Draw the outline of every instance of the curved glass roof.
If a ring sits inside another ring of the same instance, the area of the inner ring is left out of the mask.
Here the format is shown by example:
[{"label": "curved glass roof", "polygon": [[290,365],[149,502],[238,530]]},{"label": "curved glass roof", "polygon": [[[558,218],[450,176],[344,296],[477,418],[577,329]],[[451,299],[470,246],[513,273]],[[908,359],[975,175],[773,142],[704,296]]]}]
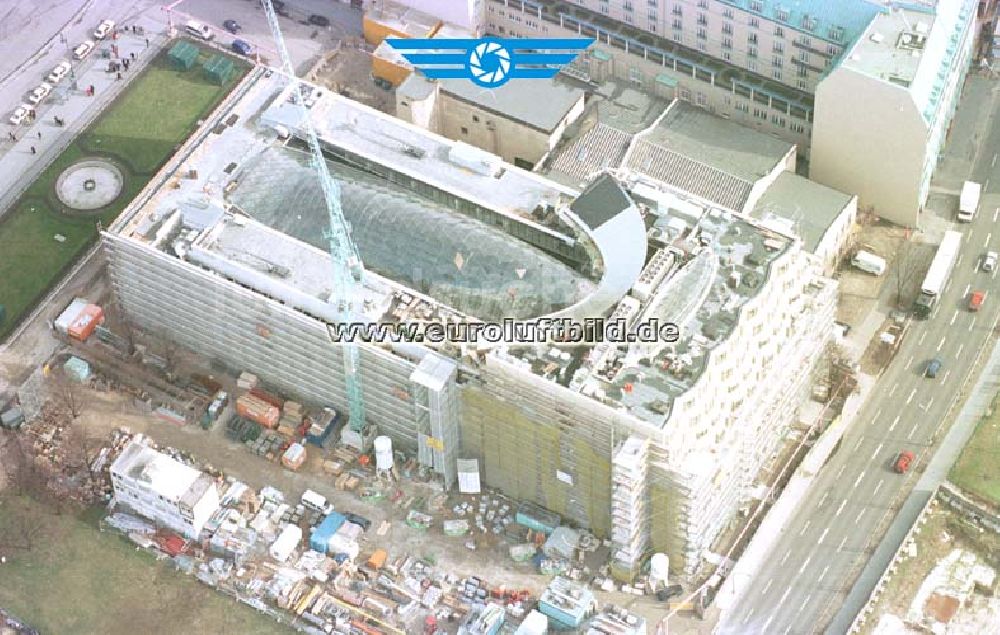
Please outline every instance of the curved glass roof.
[{"label": "curved glass roof", "polygon": [[[340,164],[330,163],[330,168],[341,187],[342,206],[366,268],[426,294],[458,310],[482,319],[524,318],[548,314],[575,303],[593,291],[595,285],[561,261],[495,227],[480,222],[386,180]],[[258,221],[319,248],[326,249],[325,230],[329,221],[318,180],[300,157],[287,150],[271,149],[251,160],[239,176],[239,183],[229,199]]]}]

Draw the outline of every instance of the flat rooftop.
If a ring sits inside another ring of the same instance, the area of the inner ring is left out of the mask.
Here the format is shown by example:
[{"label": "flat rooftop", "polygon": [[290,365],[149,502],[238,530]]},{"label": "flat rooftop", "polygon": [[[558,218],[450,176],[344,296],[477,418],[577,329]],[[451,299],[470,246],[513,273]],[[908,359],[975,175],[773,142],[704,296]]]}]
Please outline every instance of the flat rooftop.
[{"label": "flat rooftop", "polygon": [[112,472],[122,474],[135,481],[142,483],[152,491],[168,500],[178,502],[197,480],[202,476],[201,472],[151,448],[138,440],[132,440],[111,466]]},{"label": "flat rooftop", "polygon": [[441,24],[441,20],[431,15],[409,7],[388,3],[380,3],[379,7],[367,9],[363,18],[377,23],[401,35],[416,38],[422,38],[429,37]]},{"label": "flat rooftop", "polygon": [[752,218],[765,222],[776,219],[791,225],[794,231],[803,240],[803,248],[810,252],[814,251],[834,221],[850,203],[854,197],[787,171],[779,175],[759,199],[751,213]]},{"label": "flat rooftop", "polygon": [[877,15],[841,62],[841,66],[867,75],[907,87],[914,81],[923,58],[925,49],[923,45],[917,45],[921,38],[926,40],[936,20],[935,14],[922,10],[898,9]]},{"label": "flat rooftop", "polygon": [[[564,120],[571,110],[584,96],[584,91],[574,86],[556,80],[510,81],[495,89],[487,89],[465,79],[439,79],[442,91],[453,97],[500,116],[517,121],[542,132],[551,133]],[[403,85],[415,79],[415,73]]]}]

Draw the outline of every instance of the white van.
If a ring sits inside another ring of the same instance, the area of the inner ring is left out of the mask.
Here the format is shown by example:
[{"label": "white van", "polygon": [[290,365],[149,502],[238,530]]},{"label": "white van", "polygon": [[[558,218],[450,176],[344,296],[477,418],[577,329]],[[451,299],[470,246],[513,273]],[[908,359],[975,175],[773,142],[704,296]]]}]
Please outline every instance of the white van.
[{"label": "white van", "polygon": [[68,60],[64,60],[58,63],[47,76],[46,81],[52,84],[57,84],[67,75],[68,75],[71,69],[71,64]]},{"label": "white van", "polygon": [[876,255],[860,249],[855,255],[852,260],[852,265],[861,270],[872,274],[876,276],[880,276],[885,272],[886,266],[886,261],[882,258]]},{"label": "white van", "polygon": [[95,48],[95,41],[87,40],[73,49],[73,58],[77,60],[81,60],[87,57]]},{"label": "white van", "polygon": [[196,21],[189,21],[186,25],[186,29],[188,33],[204,40],[212,40],[214,37],[214,31],[209,26]]},{"label": "white van", "polygon": [[327,505],[327,501],[325,497],[310,489],[308,489],[301,495],[301,500],[302,504],[317,511],[323,511]]}]

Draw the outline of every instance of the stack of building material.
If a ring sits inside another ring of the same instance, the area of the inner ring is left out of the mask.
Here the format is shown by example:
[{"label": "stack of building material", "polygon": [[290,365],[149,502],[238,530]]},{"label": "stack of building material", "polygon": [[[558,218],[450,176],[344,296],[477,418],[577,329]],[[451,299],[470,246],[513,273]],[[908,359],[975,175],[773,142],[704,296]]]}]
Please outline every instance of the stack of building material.
[{"label": "stack of building material", "polygon": [[56,319],[53,323],[55,330],[63,335],[68,335],[69,328],[77,318],[90,303],[84,298],[76,298],[70,304]]},{"label": "stack of building material", "polygon": [[248,391],[256,387],[259,381],[256,375],[245,371],[240,374],[237,383],[237,388],[241,391]]},{"label": "stack of building material", "polygon": [[281,410],[285,402],[280,398],[272,394],[265,391],[258,386],[249,389],[249,394],[267,403],[272,405]]},{"label": "stack of building material", "polygon": [[360,550],[358,542],[362,532],[361,528],[353,523],[345,521],[331,537],[327,545],[327,551],[331,554],[346,554],[349,560],[353,560],[357,557]]},{"label": "stack of building material", "polygon": [[299,469],[305,461],[307,453],[304,446],[299,443],[292,443],[284,453],[281,460],[283,466],[290,470],[295,471]]},{"label": "stack of building material", "polygon": [[279,536],[271,545],[269,551],[271,557],[280,562],[285,562],[300,543],[302,536],[302,530],[298,526],[292,525],[286,525],[283,529]]},{"label": "stack of building material", "polygon": [[82,359],[72,356],[64,363],[64,369],[68,376],[81,383],[85,383],[89,380],[91,372],[89,363]]},{"label": "stack of building material", "polygon": [[104,322],[104,315],[103,310],[99,306],[92,304],[87,304],[75,317],[70,324],[67,330],[67,334],[71,337],[80,341],[86,341],[98,326]]},{"label": "stack of building material", "polygon": [[252,394],[244,394],[237,399],[237,411],[240,416],[255,422],[267,428],[271,429],[275,428],[278,422],[280,411],[276,406],[267,402]]}]

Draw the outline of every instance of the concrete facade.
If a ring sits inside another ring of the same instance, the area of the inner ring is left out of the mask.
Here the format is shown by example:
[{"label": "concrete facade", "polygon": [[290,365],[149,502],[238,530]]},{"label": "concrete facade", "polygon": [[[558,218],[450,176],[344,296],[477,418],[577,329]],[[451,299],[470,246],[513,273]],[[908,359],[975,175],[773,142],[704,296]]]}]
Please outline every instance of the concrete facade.
[{"label": "concrete facade", "polygon": [[821,82],[816,93],[816,115],[810,176],[818,182],[858,194],[862,208],[871,208],[880,216],[903,226],[917,227],[945,138],[958,103],[975,44],[975,1],[969,0],[939,3],[937,13],[898,9],[876,18],[837,68]]}]

